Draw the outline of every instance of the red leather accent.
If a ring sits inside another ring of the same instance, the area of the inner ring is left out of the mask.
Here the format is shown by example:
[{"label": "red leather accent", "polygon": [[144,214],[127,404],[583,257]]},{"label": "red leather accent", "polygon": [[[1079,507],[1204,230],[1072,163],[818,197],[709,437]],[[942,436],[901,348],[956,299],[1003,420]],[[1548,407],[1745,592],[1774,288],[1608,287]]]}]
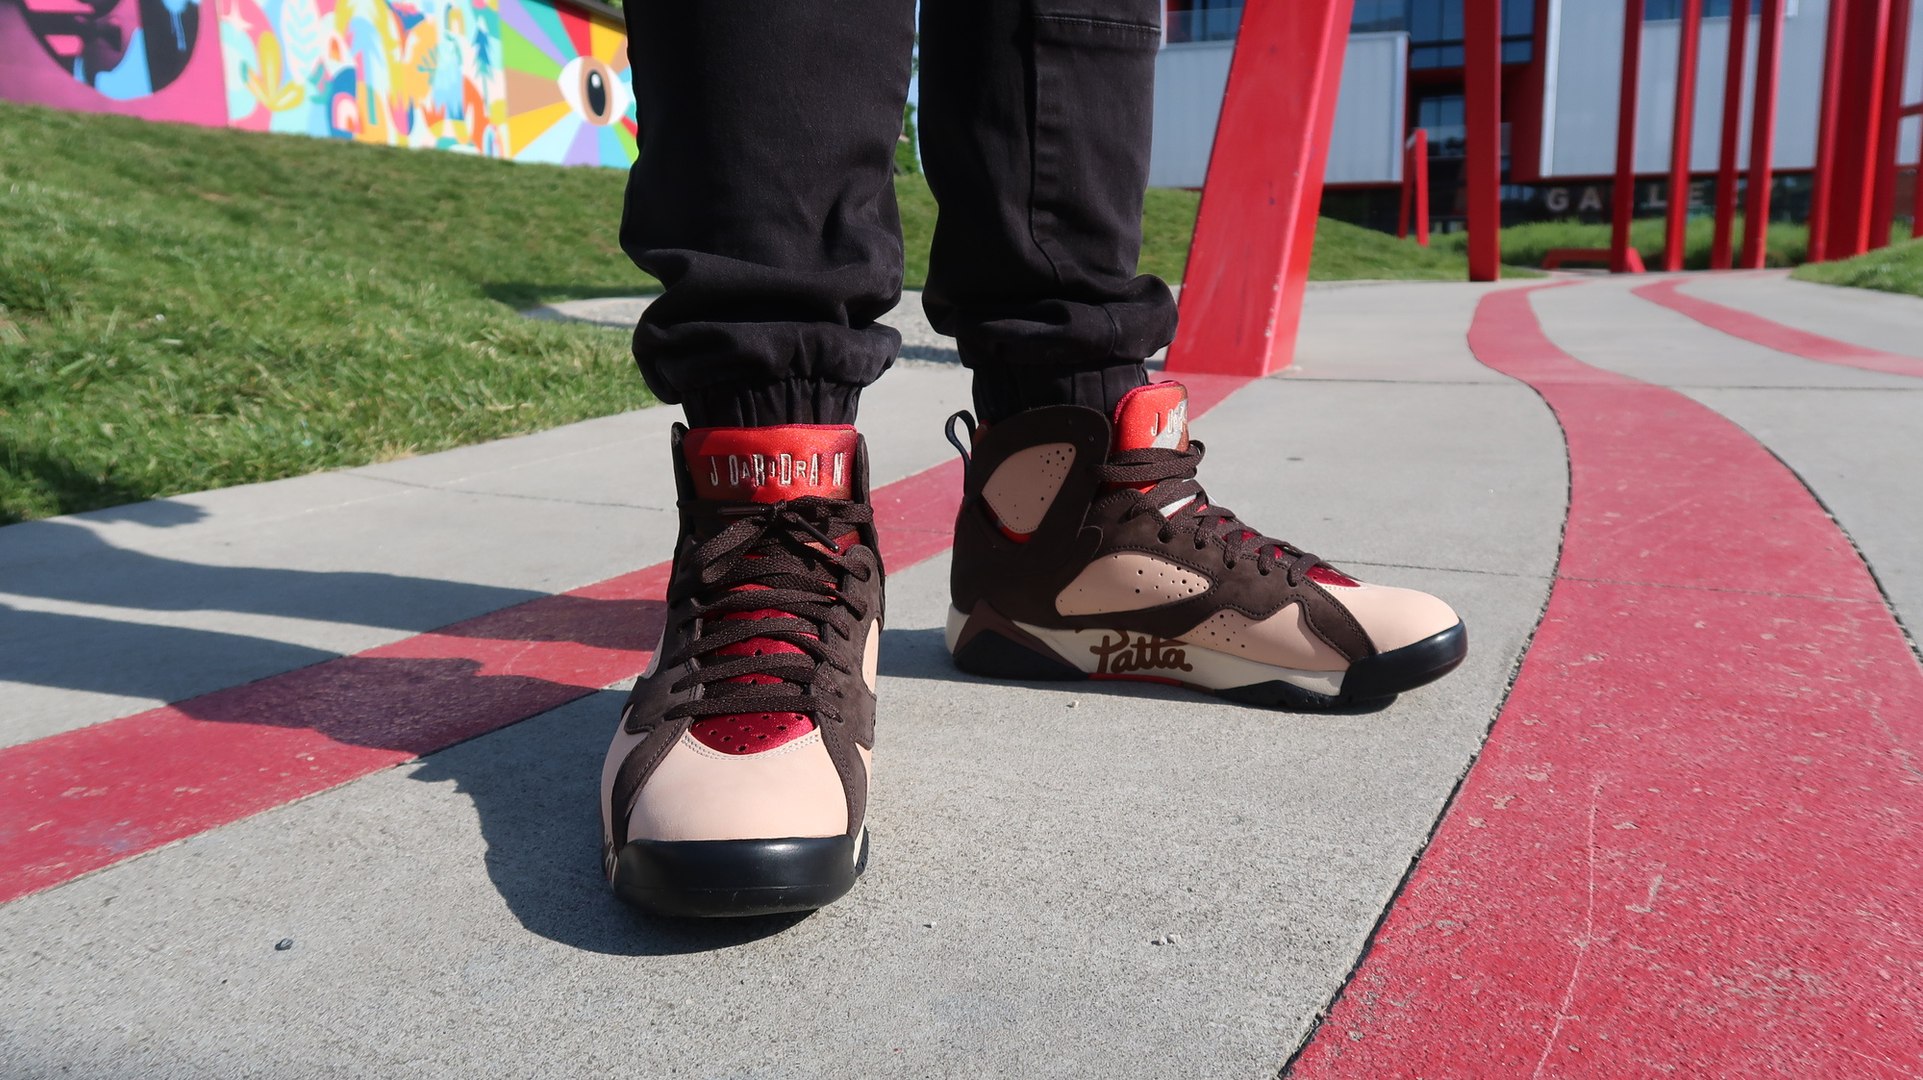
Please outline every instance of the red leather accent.
[{"label": "red leather accent", "polygon": [[[1184,451],[1188,446],[1187,413],[1188,391],[1182,384],[1171,381],[1150,384],[1130,391],[1118,402],[1113,419],[1113,450],[1120,451],[1143,449],[1160,444]],[[1180,431],[1172,445],[1166,437],[1171,428]]]},{"label": "red leather accent", "polygon": [[689,430],[681,445],[698,498],[728,501],[777,502],[805,496],[850,499],[858,435],[853,427],[844,425],[787,425],[758,428],[706,428]]},{"label": "red leather accent", "polygon": [[703,745],[722,753],[741,756],[772,750],[794,740],[805,736],[814,730],[814,723],[806,717],[796,713],[755,713],[710,718],[694,722],[689,729],[689,734]]},{"label": "red leather accent", "polygon": [[[712,749],[732,755],[748,755],[774,749],[814,730],[814,723],[804,715],[793,713],[746,713],[714,717],[695,722],[688,731],[698,741]],[[802,648],[789,642],[757,637],[718,649],[715,655],[732,656],[803,653]],[[724,621],[789,617],[788,613],[775,609],[758,609],[719,616]],[[772,684],[781,680],[769,675],[744,675],[727,681],[751,684]],[[764,590],[766,585],[740,585],[739,590]]]},{"label": "red leather accent", "polygon": [[1361,583],[1333,568],[1325,565],[1317,565],[1308,570],[1306,576],[1309,580],[1326,586],[1347,587],[1359,587]]}]

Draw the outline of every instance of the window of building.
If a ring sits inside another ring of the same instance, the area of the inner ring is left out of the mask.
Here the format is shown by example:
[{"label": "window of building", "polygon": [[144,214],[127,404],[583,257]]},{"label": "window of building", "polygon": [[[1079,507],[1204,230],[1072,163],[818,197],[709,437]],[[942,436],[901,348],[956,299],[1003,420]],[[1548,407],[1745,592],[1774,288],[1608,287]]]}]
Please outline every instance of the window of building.
[{"label": "window of building", "polygon": [[1245,0],[1169,0],[1166,22],[1166,38],[1169,43],[1183,43],[1233,40],[1239,28]]},{"label": "window of building", "polygon": [[1360,33],[1401,31],[1407,29],[1407,0],[1355,0],[1354,12],[1351,25],[1352,31]]},{"label": "window of building", "polygon": [[[1405,24],[1410,34],[1410,64],[1413,70],[1460,67],[1465,63],[1463,0],[1406,0]],[[1533,57],[1535,0],[1501,0],[1501,55],[1503,63],[1524,63]]]},{"label": "window of building", "polygon": [[[1684,5],[1684,0],[1646,0],[1645,21],[1664,21],[1680,19]],[[1703,15],[1709,18],[1727,18],[1735,6],[1733,0],[1703,0]],[[1797,13],[1798,0],[1786,0],[1785,7],[1786,17],[1794,17]],[[1750,12],[1752,16],[1761,14],[1763,0],[1750,0]]]},{"label": "window of building", "polygon": [[1432,156],[1451,157],[1460,155],[1466,139],[1466,116],[1465,99],[1461,92],[1419,96],[1415,102],[1416,126],[1423,128],[1427,133]]}]

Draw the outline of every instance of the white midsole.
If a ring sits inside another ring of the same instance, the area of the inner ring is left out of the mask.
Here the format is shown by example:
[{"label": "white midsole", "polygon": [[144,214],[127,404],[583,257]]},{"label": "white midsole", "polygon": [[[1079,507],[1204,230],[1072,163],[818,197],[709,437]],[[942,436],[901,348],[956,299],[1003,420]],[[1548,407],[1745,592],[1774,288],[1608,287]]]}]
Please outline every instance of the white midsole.
[{"label": "white midsole", "polygon": [[[1049,646],[1058,656],[1091,675],[1134,676],[1171,680],[1214,689],[1226,689],[1279,680],[1316,693],[1332,696],[1339,695],[1346,671],[1303,670],[1264,664],[1180,640],[1157,642],[1155,648],[1135,651],[1135,659],[1148,661],[1132,665],[1125,671],[1102,671],[1104,645],[1116,645],[1125,640],[1147,642],[1146,636],[1119,629],[1051,629],[1010,620],[1015,626]],[[969,616],[952,606],[944,632],[948,649],[953,652]]]}]

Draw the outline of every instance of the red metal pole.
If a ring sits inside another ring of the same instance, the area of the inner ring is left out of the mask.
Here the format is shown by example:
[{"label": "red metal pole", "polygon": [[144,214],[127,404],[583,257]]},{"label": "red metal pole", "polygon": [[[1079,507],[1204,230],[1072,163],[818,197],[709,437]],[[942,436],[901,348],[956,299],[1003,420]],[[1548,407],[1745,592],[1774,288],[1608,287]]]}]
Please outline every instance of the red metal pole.
[{"label": "red metal pole", "polygon": [[1665,241],[1664,268],[1671,272],[1683,269],[1691,194],[1690,178],[1702,5],[1702,0],[1685,0],[1679,31],[1678,79],[1672,137],[1668,216]]},{"label": "red metal pole", "polygon": [[1747,0],[1739,0],[1740,7],[1733,3],[1730,17],[1724,98],[1721,120],[1718,176],[1716,184],[1714,230],[1710,263],[1711,269],[1729,269],[1732,265],[1732,245],[1737,198],[1741,116],[1746,58],[1747,16]]},{"label": "red metal pole", "polygon": [[[1912,238],[1923,238],[1923,133],[1919,134],[1918,162],[1913,179],[1913,189],[1914,203],[1912,213]],[[1923,102],[1905,111],[1905,115],[1923,116]]]},{"label": "red metal pole", "polygon": [[1501,38],[1499,0],[1464,0],[1465,61],[1466,181],[1469,274],[1471,281],[1496,281],[1500,277],[1501,75]]},{"label": "red metal pole", "polygon": [[1232,58],[1180,301],[1180,332],[1169,353],[1167,371],[1260,376],[1292,362],[1324,180],[1353,0],[1289,0],[1246,5]]},{"label": "red metal pole", "polygon": [[1758,43],[1757,73],[1751,137],[1751,158],[1748,173],[1749,185],[1741,266],[1759,270],[1765,263],[1773,171],[1772,162],[1780,71],[1785,0],[1764,0]]},{"label": "red metal pole", "polygon": [[1833,193],[1838,122],[1837,113],[1840,106],[1845,30],[1850,0],[1830,0],[1828,15],[1824,70],[1819,110],[1817,151],[1812,182],[1811,205],[1807,221],[1808,237],[1806,260],[1814,262],[1825,261],[1828,257],[1829,201]]},{"label": "red metal pole", "polygon": [[1409,232],[1411,205],[1414,195],[1414,167],[1412,150],[1413,136],[1405,140],[1402,163],[1403,174],[1399,198],[1397,235],[1398,239],[1407,239]]},{"label": "red metal pole", "polygon": [[1888,55],[1889,0],[1850,0],[1844,25],[1838,107],[1834,117],[1835,152],[1831,187],[1827,200],[1827,222],[1824,251],[1826,259],[1846,258],[1868,251],[1878,166],[1877,157],[1885,86],[1884,65]]},{"label": "red metal pole", "polygon": [[1412,153],[1414,160],[1415,188],[1415,223],[1418,246],[1430,246],[1430,202],[1428,141],[1426,130],[1418,128],[1414,134]]},{"label": "red metal pole", "polygon": [[1885,62],[1880,124],[1873,157],[1874,189],[1867,242],[1870,251],[1889,245],[1895,217],[1896,187],[1899,170],[1898,160],[1899,134],[1902,122],[1904,80],[1912,0],[1891,0],[1886,32],[1887,57]]},{"label": "red metal pole", "polygon": [[1612,273],[1627,273],[1630,269],[1628,254],[1634,210],[1634,155],[1641,39],[1645,15],[1645,0],[1626,0],[1612,216],[1610,263]]}]

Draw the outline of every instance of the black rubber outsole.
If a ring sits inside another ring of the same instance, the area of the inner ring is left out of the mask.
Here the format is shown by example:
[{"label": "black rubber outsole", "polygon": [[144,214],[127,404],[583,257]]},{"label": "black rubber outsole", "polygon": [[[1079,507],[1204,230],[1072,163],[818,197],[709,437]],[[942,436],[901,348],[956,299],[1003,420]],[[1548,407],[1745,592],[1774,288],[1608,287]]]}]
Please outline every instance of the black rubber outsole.
[{"label": "black rubber outsole", "polygon": [[[1349,668],[1338,695],[1323,694],[1280,680],[1227,688],[1182,684],[1191,689],[1241,703],[1271,708],[1327,709],[1390,698],[1438,679],[1460,666],[1468,651],[1466,628],[1460,621],[1455,626],[1407,646],[1358,661]],[[1025,681],[1066,681],[1090,679],[1086,672],[1053,654],[1043,654],[996,631],[983,628],[952,654],[958,668],[973,675]]]},{"label": "black rubber outsole", "polygon": [[858,838],[849,836],[708,841],[630,841],[617,857],[613,878],[614,891],[622,900],[652,915],[695,918],[743,917],[809,911],[823,907],[850,892],[868,860],[867,831]]}]

